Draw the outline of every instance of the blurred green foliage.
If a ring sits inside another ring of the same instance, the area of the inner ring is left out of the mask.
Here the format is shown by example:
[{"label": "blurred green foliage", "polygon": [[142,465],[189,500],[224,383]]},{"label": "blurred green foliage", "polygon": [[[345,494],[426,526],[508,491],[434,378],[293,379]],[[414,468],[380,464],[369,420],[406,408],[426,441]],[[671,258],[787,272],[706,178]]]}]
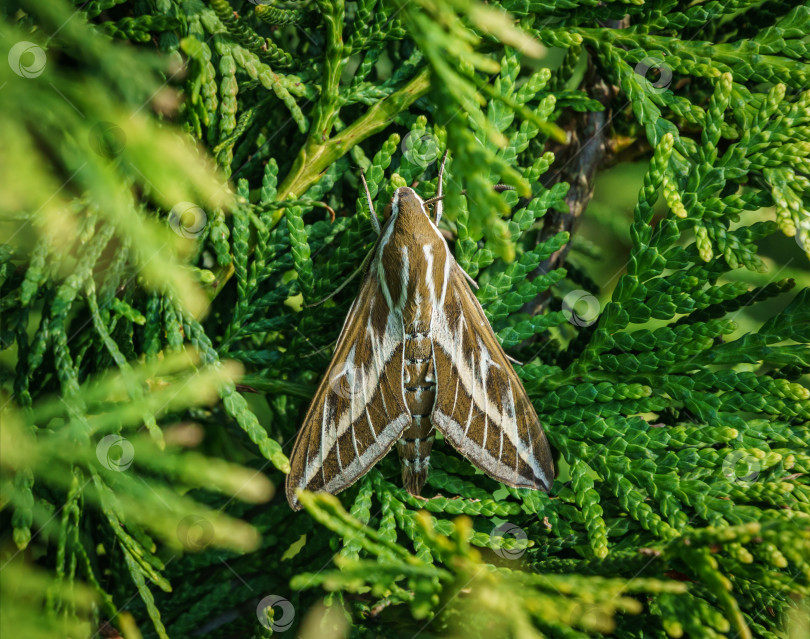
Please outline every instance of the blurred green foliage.
[{"label": "blurred green foliage", "polygon": [[[0,11],[0,470],[0,635],[23,637],[264,637],[287,632],[305,637],[495,636],[500,637],[800,637],[806,631],[810,585],[810,295],[808,287],[810,168],[810,7],[796,2],[563,1],[373,0],[275,3],[219,0],[10,0]],[[358,177],[364,170],[378,211],[403,183],[433,196],[438,159],[448,149],[444,229],[462,266],[482,284],[477,295],[511,356],[558,455],[559,475],[550,494],[507,488],[478,472],[438,438],[424,500],[400,489],[396,459],[386,459],[342,496],[302,495],[305,512],[293,515],[280,493],[291,444],[352,298],[352,284],[320,307],[312,308],[356,271],[375,240]],[[565,215],[590,197],[589,144],[604,145],[591,204],[577,224]],[[498,181],[517,189],[496,193]]]}]

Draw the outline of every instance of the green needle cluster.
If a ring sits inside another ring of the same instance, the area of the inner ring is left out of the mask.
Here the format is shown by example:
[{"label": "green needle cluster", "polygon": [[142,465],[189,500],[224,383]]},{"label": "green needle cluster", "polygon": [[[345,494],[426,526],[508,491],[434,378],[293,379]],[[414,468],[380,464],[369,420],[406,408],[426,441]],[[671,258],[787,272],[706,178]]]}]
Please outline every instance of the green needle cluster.
[{"label": "green needle cluster", "polygon": [[[0,586],[0,634],[32,638],[111,636],[137,638],[315,637],[736,638],[804,636],[810,593],[810,87],[810,5],[794,1],[560,0],[314,0],[310,2],[234,0],[11,0],[0,11]],[[301,494],[302,513],[291,513],[282,493],[292,442],[326,368],[375,239],[372,222],[403,184],[432,198],[445,152],[443,233],[458,262],[480,284],[475,293],[532,400],[554,451],[557,477],[549,493],[502,486],[479,471],[437,434],[423,497],[407,494],[393,453],[341,495]],[[285,607],[260,608],[268,595],[285,600],[294,612],[292,627],[279,628]],[[367,206],[360,173],[368,183],[374,210]]]}]

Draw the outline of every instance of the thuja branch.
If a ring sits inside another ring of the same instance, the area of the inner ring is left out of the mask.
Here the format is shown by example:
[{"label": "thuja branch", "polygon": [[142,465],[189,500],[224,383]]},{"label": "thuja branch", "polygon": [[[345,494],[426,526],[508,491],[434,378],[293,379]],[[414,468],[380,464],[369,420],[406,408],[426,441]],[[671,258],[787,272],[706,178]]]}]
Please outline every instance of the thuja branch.
[{"label": "thuja branch", "polygon": [[[317,183],[324,171],[354,147],[369,137],[385,129],[399,113],[403,111],[428,91],[430,84],[430,71],[426,69],[419,73],[402,88],[371,107],[365,114],[335,136],[325,140],[314,132],[318,130],[313,126],[307,140],[299,152],[290,171],[278,188],[277,200],[284,200],[291,196],[298,196]],[[234,272],[233,264],[216,268],[215,273],[215,282],[209,290],[211,299],[215,298],[227,283]],[[284,215],[284,209],[277,209],[266,221],[268,228],[273,228]],[[329,112],[327,108],[323,108],[318,112],[325,115]],[[326,118],[331,121],[335,120],[333,115]],[[325,92],[320,98],[324,99]]]},{"label": "thuja branch", "polygon": [[356,145],[372,135],[381,131],[401,112],[426,93],[429,87],[429,71],[426,69],[413,78],[405,87],[375,105],[362,117],[325,143],[320,142],[312,135],[299,153],[290,172],[279,187],[279,198],[287,197],[291,194],[301,194],[317,182],[322,172]]}]

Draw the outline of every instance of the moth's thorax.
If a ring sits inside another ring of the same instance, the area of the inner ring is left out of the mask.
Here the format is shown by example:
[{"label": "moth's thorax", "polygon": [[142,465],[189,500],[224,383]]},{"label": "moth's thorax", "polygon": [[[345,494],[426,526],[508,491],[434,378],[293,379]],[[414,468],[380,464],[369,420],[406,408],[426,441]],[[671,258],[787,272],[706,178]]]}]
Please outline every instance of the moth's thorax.
[{"label": "moth's thorax", "polygon": [[426,212],[423,200],[409,187],[400,187],[395,193],[392,203],[392,216],[383,233],[377,259],[378,276],[385,296],[392,310],[401,312],[406,323],[417,322],[419,330],[428,330],[433,308],[443,300],[449,268],[449,253],[446,243]]}]

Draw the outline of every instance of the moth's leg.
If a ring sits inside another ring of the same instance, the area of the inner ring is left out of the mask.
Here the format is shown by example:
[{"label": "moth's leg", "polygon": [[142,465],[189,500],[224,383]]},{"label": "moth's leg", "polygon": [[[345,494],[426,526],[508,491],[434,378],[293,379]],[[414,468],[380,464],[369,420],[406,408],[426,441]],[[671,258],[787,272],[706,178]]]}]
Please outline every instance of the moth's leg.
[{"label": "moth's leg", "polygon": [[448,151],[446,150],[443,156],[438,172],[437,191],[435,197],[436,201],[434,205],[435,209],[435,225],[438,226],[443,210],[443,177]]},{"label": "moth's leg", "polygon": [[505,357],[510,361],[513,363],[518,365],[522,367],[523,363],[513,358],[506,353],[504,353]]},{"label": "moth's leg", "polygon": [[469,282],[473,288],[474,290],[478,290],[479,286],[475,280],[459,265],[457,264],[458,267]]},{"label": "moth's leg", "polygon": [[334,340],[329,343],[308,353],[300,355],[301,358],[308,358],[316,356],[333,350],[337,343],[337,340]]},{"label": "moth's leg", "polygon": [[[318,301],[311,304],[304,305],[305,308],[315,307],[325,302],[333,297],[349,284],[357,275],[365,271],[374,253],[373,247],[367,254],[360,266],[339,286],[335,290],[325,297]],[[372,219],[375,219],[375,214],[372,213]]]},{"label": "moth's leg", "polygon": [[361,171],[360,175],[364,188],[369,209],[371,222],[375,232],[379,236],[381,232],[379,221],[375,212],[367,182],[364,175],[364,172]]}]

